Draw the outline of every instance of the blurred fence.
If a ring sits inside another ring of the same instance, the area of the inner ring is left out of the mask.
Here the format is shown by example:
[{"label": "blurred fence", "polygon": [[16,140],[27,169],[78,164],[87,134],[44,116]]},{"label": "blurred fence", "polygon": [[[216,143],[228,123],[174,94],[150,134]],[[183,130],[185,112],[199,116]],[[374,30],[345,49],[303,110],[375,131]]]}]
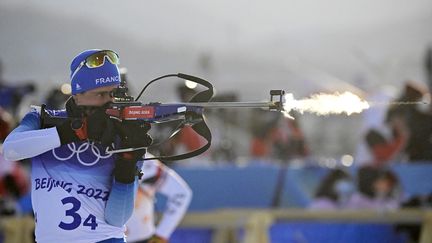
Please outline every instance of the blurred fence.
[{"label": "blurred fence", "polygon": [[[352,243],[361,242],[375,243],[390,242],[395,243],[407,241],[402,235],[398,235],[394,228],[395,224],[416,225],[421,226],[420,243],[432,243],[432,210],[408,209],[388,212],[366,211],[310,211],[298,209],[265,209],[257,210],[227,209],[208,212],[189,212],[182,222],[180,227],[173,235],[171,243],[189,242],[204,243],[223,243],[242,242],[246,243],[313,242],[348,242]],[[201,233],[197,232],[188,236],[183,230],[189,228],[202,229]],[[198,234],[202,238],[196,238]]]},{"label": "blurred fence", "polygon": [[[316,166],[294,167],[266,164],[264,165],[252,165],[243,167],[231,166],[199,167],[174,167],[177,173],[183,177],[193,190],[194,194],[189,210],[196,211],[209,210],[223,208],[300,208],[307,207],[311,200],[314,192],[321,180],[330,169]],[[398,164],[390,167],[399,177],[403,193],[406,198],[415,195],[427,195],[432,193],[432,163],[415,163],[411,164]],[[163,208],[164,202],[164,198],[158,198],[157,209]],[[355,172],[356,168],[351,168],[351,172]]]},{"label": "blurred fence", "polygon": [[[397,231],[395,226],[404,224],[410,226],[421,227],[420,243],[432,243],[432,211],[420,209],[405,209],[391,212],[363,211],[315,212],[304,210],[312,200],[313,193],[329,169],[315,166],[295,167],[265,164],[242,167],[232,166],[202,167],[176,167],[175,169],[190,185],[194,194],[188,213],[179,228],[172,237],[171,243],[183,242],[194,243],[228,243],[233,242],[262,243],[270,242],[274,243],[337,242],[359,242],[379,243],[383,242],[402,243],[408,242],[407,235]],[[399,177],[402,189],[406,197],[417,195],[427,195],[432,193],[432,163],[399,164],[390,167]],[[159,198],[157,208],[162,210],[164,202],[163,198]],[[352,167],[350,171],[354,174],[357,168]]]}]

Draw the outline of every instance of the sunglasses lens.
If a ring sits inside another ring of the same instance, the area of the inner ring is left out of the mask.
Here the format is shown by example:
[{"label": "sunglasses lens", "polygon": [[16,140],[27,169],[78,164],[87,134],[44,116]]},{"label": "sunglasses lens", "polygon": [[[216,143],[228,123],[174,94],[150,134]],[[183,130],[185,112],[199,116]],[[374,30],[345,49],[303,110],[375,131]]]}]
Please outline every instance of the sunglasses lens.
[{"label": "sunglasses lens", "polygon": [[90,68],[93,68],[102,66],[104,63],[105,54],[101,52],[99,52],[94,54],[93,54],[87,57],[86,61],[86,65]]},{"label": "sunglasses lens", "polygon": [[118,55],[116,55],[118,54],[112,51],[106,51],[104,52],[106,56],[107,56],[109,61],[113,64],[120,64]]},{"label": "sunglasses lens", "polygon": [[101,51],[96,53],[95,53],[87,57],[86,61],[86,65],[90,68],[94,68],[102,66],[104,64],[104,60],[106,56],[112,64],[119,64],[119,60],[118,56],[115,52],[111,51]]}]

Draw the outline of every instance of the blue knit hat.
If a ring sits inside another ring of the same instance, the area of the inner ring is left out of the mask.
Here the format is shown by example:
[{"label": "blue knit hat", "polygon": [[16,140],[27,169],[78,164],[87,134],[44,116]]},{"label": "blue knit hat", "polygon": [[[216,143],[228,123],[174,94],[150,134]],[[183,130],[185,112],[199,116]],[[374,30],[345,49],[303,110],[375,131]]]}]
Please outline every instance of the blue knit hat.
[{"label": "blue knit hat", "polygon": [[82,62],[89,56],[102,50],[98,49],[90,49],[92,50],[87,50],[81,53],[74,58],[70,65],[71,75],[70,74],[71,81],[72,95],[73,95],[97,88],[106,86],[115,85],[119,85],[121,80],[120,73],[117,65],[110,62],[106,59],[103,66],[95,68],[88,68],[85,64],[76,72]]}]

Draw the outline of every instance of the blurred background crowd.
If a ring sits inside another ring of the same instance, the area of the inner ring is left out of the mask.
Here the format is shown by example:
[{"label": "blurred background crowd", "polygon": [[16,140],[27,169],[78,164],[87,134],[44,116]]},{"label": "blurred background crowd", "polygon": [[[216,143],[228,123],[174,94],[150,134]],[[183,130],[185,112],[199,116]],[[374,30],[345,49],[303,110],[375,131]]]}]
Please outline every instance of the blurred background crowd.
[{"label": "blurred background crowd", "polygon": [[[429,24],[432,19],[431,4],[427,1],[414,1],[408,7],[400,1],[367,2],[361,6],[349,6],[341,0],[335,6],[341,7],[293,5],[289,6],[277,1],[274,6],[252,3],[245,13],[222,12],[224,2],[205,7],[196,1],[188,1],[180,6],[168,7],[163,3],[148,6],[132,3],[134,9],[107,0],[105,13],[94,3],[86,3],[88,8],[78,11],[79,7],[71,4],[66,7],[54,1],[36,4],[25,1],[3,0],[0,4],[0,137],[2,141],[32,105],[46,104],[50,109],[61,109],[69,96],[68,63],[75,52],[90,48],[109,48],[119,52],[121,62],[132,95],[136,95],[148,80],[164,74],[181,72],[199,76],[213,83],[218,92],[212,101],[267,101],[270,89],[284,89],[298,98],[321,92],[351,91],[370,103],[371,107],[360,114],[320,116],[290,112],[295,119],[287,118],[281,114],[260,109],[210,109],[205,112],[213,137],[212,147],[203,155],[184,161],[166,162],[187,179],[187,168],[219,169],[258,166],[276,166],[282,170],[302,168],[325,168],[310,186],[307,179],[298,181],[308,198],[300,203],[284,203],[282,196],[284,188],[279,182],[285,180],[289,173],[276,174],[275,191],[267,207],[298,207],[316,210],[359,209],[394,210],[404,207],[432,207],[432,180],[416,181],[415,174],[403,179],[397,166],[420,165],[430,169],[432,165],[432,32]],[[32,214],[29,198],[29,162],[18,163],[6,161],[0,155],[0,215]],[[177,154],[199,148],[205,141],[190,129],[185,129],[166,142],[172,128],[171,124],[154,125],[151,132],[159,146],[151,149],[154,154]],[[188,86],[181,79],[155,85],[144,95],[143,102],[188,101],[199,88]],[[369,19],[348,17],[352,11],[363,12]],[[334,15],[346,13],[323,22],[322,11]],[[419,188],[426,184],[426,190],[410,191],[406,188]],[[243,6],[239,3],[230,3],[235,10]],[[254,18],[245,17],[255,11],[260,12]],[[168,11],[163,15],[156,14],[159,8]],[[189,36],[186,31],[193,28],[198,30]],[[198,188],[194,193],[194,200],[199,197]],[[295,10],[301,10],[304,16],[296,15]],[[194,15],[200,22],[184,15]],[[190,6],[198,6],[192,14]]]}]

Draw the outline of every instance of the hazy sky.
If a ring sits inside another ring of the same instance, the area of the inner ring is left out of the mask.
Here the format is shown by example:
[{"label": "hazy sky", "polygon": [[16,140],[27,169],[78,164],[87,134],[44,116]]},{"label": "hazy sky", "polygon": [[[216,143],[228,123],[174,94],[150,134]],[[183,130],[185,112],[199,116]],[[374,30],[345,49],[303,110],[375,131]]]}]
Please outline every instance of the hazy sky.
[{"label": "hazy sky", "polygon": [[[310,86],[327,83],[341,86],[340,82],[328,80],[338,80],[359,85],[358,80],[366,80],[373,83],[398,82],[406,78],[421,80],[422,56],[426,48],[432,41],[432,0],[332,0],[326,1],[294,0],[268,0],[264,1],[236,0],[201,1],[195,0],[169,1],[164,0],[156,1],[131,0],[127,1],[108,0],[100,1],[79,0],[69,1],[47,0],[41,1],[19,0],[0,0],[0,7],[12,12],[9,16],[17,16],[9,23],[0,25],[6,27],[0,40],[11,45],[1,53],[8,55],[11,62],[20,62],[13,54],[32,43],[13,38],[29,38],[46,44],[37,46],[39,51],[31,55],[41,55],[55,44],[58,51],[48,55],[73,55],[66,51],[78,49],[86,43],[91,48],[93,43],[101,43],[98,39],[86,40],[94,32],[95,26],[109,36],[117,36],[126,40],[131,40],[148,49],[127,53],[126,60],[139,60],[139,53],[148,53],[149,62],[156,63],[145,72],[153,76],[152,71],[166,72],[157,67],[165,66],[169,68],[176,67],[188,71],[197,66],[197,58],[204,53],[211,54],[216,74],[212,77],[225,82],[223,87],[233,88],[231,80],[256,82],[270,76],[269,82],[282,81],[289,72],[291,81],[311,81]],[[42,36],[37,35],[41,24],[33,26],[43,15],[61,28],[52,33],[41,32]],[[12,66],[7,68],[7,74],[18,77],[25,72]],[[54,43],[48,43],[43,37],[48,34]],[[32,32],[30,36],[20,32],[21,28]],[[23,16],[36,11],[36,16]],[[152,56],[148,48],[155,50]],[[69,29],[80,30],[77,34]],[[45,69],[51,72],[58,69]]]},{"label": "hazy sky", "polygon": [[71,1],[46,0],[42,1],[18,0],[2,0],[0,4],[40,8],[48,12],[69,16],[81,16],[82,19],[118,29],[147,40],[155,40],[177,45],[191,44],[189,45],[216,48],[228,48],[235,44],[239,46],[254,45],[277,38],[289,38],[297,35],[316,36],[328,34],[353,33],[388,27],[432,15],[432,0],[333,0],[325,1],[313,0],[268,0],[264,1],[236,0],[201,1],[197,0],[167,1],[148,1],[136,0],[122,1],[104,0],[102,6],[100,1],[77,0]]}]

